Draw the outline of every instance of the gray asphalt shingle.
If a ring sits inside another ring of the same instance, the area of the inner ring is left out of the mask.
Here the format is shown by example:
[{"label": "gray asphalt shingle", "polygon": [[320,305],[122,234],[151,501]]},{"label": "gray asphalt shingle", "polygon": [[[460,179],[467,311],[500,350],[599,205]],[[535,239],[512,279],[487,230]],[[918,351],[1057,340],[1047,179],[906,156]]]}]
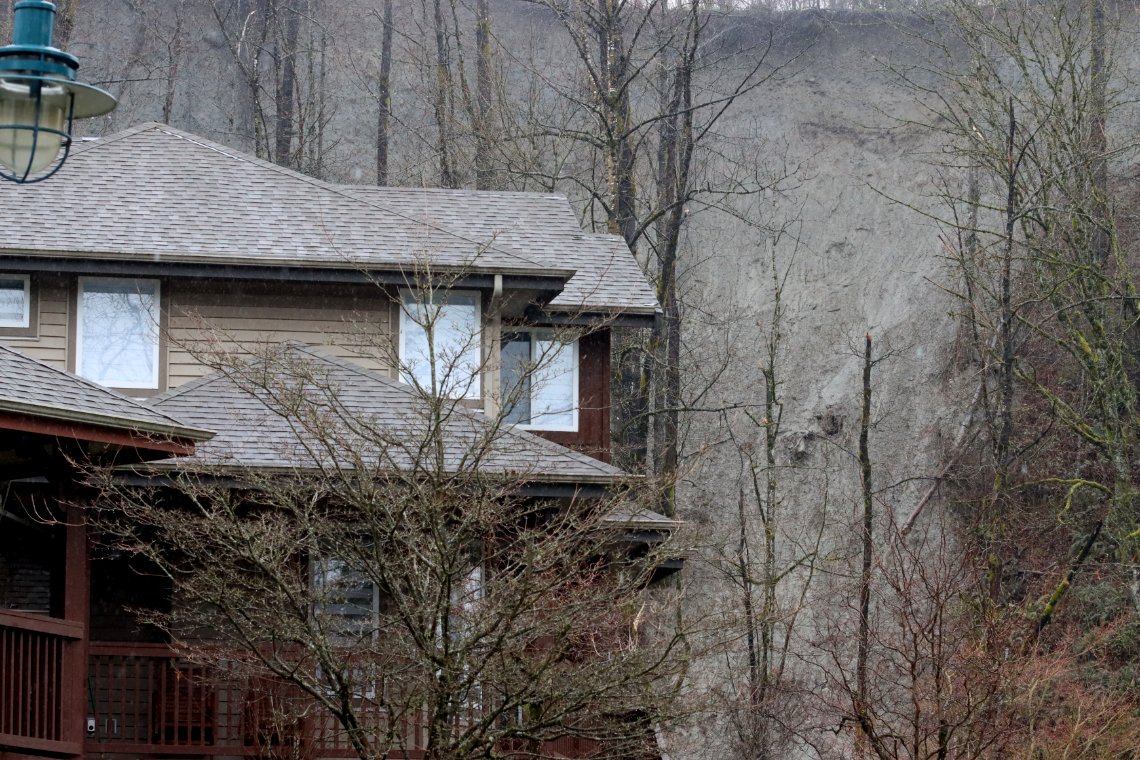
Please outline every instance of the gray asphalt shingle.
[{"label": "gray asphalt shingle", "polygon": [[7,347],[0,346],[0,410],[49,418],[85,422],[122,429],[162,433],[199,440],[210,437],[209,429],[197,429],[160,411],[142,404],[74,374],[57,369]]},{"label": "gray asphalt shingle", "polygon": [[[435,266],[499,273],[555,275],[571,279],[553,304],[557,308],[653,313],[657,306],[653,292],[621,237],[583,234],[566,199],[560,195],[479,191],[440,191],[339,185],[323,182],[164,125],[146,124],[75,146],[65,168],[46,183],[0,186],[5,213],[0,220],[0,255],[49,255],[204,263],[414,269],[428,259]],[[67,210],[64,223],[45,224],[46,208]]]},{"label": "gray asphalt shingle", "polygon": [[573,268],[577,271],[550,305],[556,308],[602,308],[649,314],[658,309],[658,301],[621,236],[593,234],[583,232],[565,196],[556,194],[353,186],[346,186],[346,191],[406,216],[443,229],[465,233],[504,249],[558,266]]},{"label": "gray asphalt shingle", "polygon": [[[217,436],[207,444],[198,445],[194,459],[169,460],[169,467],[181,467],[193,462],[238,469],[287,470],[311,468],[317,461],[346,463],[353,454],[365,451],[372,457],[383,449],[386,461],[397,467],[410,467],[417,448],[427,440],[425,404],[409,387],[379,374],[296,343],[286,343],[270,366],[280,376],[264,385],[283,397],[304,386],[321,406],[321,414],[311,415],[312,403],[299,406],[305,413],[281,414],[287,402],[221,372],[196,380],[148,401],[154,409],[189,423],[217,431]],[[513,473],[525,480],[537,482],[610,483],[628,477],[619,469],[521,430],[506,428],[489,435],[489,422],[479,413],[459,406],[443,425],[445,467],[454,471],[466,466],[460,463],[482,440],[490,441],[479,468],[482,472]],[[313,451],[328,441],[346,441],[319,456]],[[362,429],[368,431],[363,439],[357,432]]]}]

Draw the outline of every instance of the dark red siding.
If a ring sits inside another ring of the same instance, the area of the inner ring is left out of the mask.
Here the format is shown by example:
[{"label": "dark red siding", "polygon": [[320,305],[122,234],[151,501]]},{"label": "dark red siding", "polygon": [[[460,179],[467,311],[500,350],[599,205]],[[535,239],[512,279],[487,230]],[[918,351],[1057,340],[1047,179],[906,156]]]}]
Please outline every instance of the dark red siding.
[{"label": "dark red siding", "polygon": [[611,461],[610,416],[611,392],[610,331],[606,329],[584,336],[579,343],[579,411],[577,432],[534,431],[538,434],[551,441],[585,453],[607,463]]}]

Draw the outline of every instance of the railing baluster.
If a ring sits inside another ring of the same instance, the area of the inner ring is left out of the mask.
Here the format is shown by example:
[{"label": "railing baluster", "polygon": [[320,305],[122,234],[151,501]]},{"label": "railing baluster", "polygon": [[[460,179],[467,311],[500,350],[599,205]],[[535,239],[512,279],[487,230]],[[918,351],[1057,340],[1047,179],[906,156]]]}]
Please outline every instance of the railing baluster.
[{"label": "railing baluster", "polygon": [[58,639],[51,638],[45,642],[46,653],[44,664],[44,669],[45,737],[50,740],[56,740],[55,728],[57,717],[55,709],[54,666],[57,654]]},{"label": "railing baluster", "polygon": [[0,628],[0,733],[10,733],[8,724],[10,705],[10,698],[8,692],[8,687],[13,680],[8,661],[8,645],[9,631],[5,628]]},{"label": "railing baluster", "polygon": [[0,631],[0,698],[3,706],[0,710],[0,732],[7,733],[13,733],[11,723],[12,705],[11,688],[16,679],[15,678],[10,660],[11,650],[9,643],[11,636],[10,630],[3,627]]},{"label": "railing baluster", "polygon": [[134,695],[133,728],[132,735],[136,743],[139,743],[140,727],[140,717],[139,708],[141,699],[140,690],[141,679],[140,676],[140,669],[142,662],[141,658],[136,657],[132,657],[134,672]]},{"label": "railing baluster", "polygon": [[28,661],[27,649],[28,633],[21,631],[19,637],[19,656],[20,660],[19,673],[20,695],[20,719],[18,725],[18,734],[23,735],[29,735],[29,703],[30,697],[27,685],[30,679],[30,667]]},{"label": "railing baluster", "polygon": [[121,743],[126,740],[128,719],[129,679],[130,657],[125,655],[120,657],[117,674],[117,683],[119,691],[119,706],[117,712],[117,729],[114,733],[116,743]]},{"label": "railing baluster", "polygon": [[32,641],[32,656],[30,660],[32,666],[31,677],[28,685],[28,689],[32,704],[31,730],[32,736],[43,739],[42,714],[42,699],[41,690],[36,688],[41,665],[42,636],[33,636]]},{"label": "railing baluster", "polygon": [[167,723],[167,705],[165,704],[167,692],[167,676],[169,669],[165,660],[157,666],[160,668],[160,692],[152,698],[152,702],[155,706],[157,714],[156,720],[159,727],[159,732],[156,743],[165,744]]}]

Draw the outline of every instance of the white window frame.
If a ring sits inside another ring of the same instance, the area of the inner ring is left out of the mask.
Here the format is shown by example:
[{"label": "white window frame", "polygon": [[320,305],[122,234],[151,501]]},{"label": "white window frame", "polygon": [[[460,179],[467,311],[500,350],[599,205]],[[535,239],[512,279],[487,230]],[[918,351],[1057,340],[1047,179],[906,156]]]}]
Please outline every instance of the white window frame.
[{"label": "white window frame", "polygon": [[[573,422],[568,426],[538,423],[519,423],[514,425],[517,429],[556,432],[578,432],[579,424],[580,391],[579,384],[580,367],[579,346],[579,340],[575,339],[572,343],[572,382],[573,406],[572,410]],[[531,337],[531,362],[537,365],[540,359],[538,346],[540,341],[545,340],[549,341],[553,335],[554,330],[550,328],[520,328],[513,330],[503,330],[510,333],[529,333]],[[532,418],[533,420],[534,388],[534,374],[531,378],[531,392]]]},{"label": "white window frame", "polygon": [[0,278],[12,280],[22,280],[24,285],[24,292],[23,313],[22,320],[18,322],[10,320],[6,320],[0,319],[0,327],[7,328],[30,328],[30,312],[31,298],[30,275],[24,274],[18,274],[0,273]]},{"label": "white window frame", "polygon": [[[86,285],[93,282],[145,284],[154,286],[155,319],[160,319],[162,302],[161,297],[161,281],[156,279],[99,277],[79,277],[78,281],[76,319],[76,329],[75,372],[82,376],[83,320],[84,298]],[[153,347],[152,378],[149,383],[126,383],[106,387],[132,389],[158,389],[160,376],[160,354],[161,335],[158,335]]]},{"label": "white window frame", "polygon": [[[475,377],[462,398],[467,399],[480,399],[482,395],[482,378],[485,360],[484,353],[484,334],[485,328],[482,311],[480,291],[458,290],[448,290],[446,295],[474,296],[477,322],[479,358],[476,367]],[[403,368],[407,363],[405,343],[407,332],[406,324],[410,317],[405,307],[406,296],[420,293],[420,289],[401,288],[399,292],[399,361],[401,365],[399,375],[402,383],[411,384]]]}]

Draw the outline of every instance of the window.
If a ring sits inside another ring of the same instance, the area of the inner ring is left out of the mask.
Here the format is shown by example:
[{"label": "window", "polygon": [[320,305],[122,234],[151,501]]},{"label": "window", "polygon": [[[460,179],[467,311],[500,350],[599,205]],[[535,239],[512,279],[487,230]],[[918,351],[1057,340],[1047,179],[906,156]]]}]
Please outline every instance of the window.
[{"label": "window", "polygon": [[578,431],[578,341],[560,343],[548,329],[504,334],[501,352],[501,384],[503,405],[506,410],[506,421],[530,429],[558,431]]},{"label": "window", "polygon": [[318,610],[334,619],[336,629],[343,634],[361,634],[374,630],[378,598],[375,584],[366,575],[350,566],[343,560],[332,558],[323,558],[313,560],[313,585]]},{"label": "window", "polygon": [[0,274],[0,327],[25,328],[30,327],[30,305],[31,301],[30,284],[30,276],[24,275]]},{"label": "window", "polygon": [[[328,616],[332,634],[344,644],[353,639],[364,640],[377,638],[379,599],[377,587],[368,576],[352,567],[344,560],[326,557],[313,559],[311,565],[314,614]],[[352,691],[355,698],[375,699],[378,680],[371,668],[349,668],[345,674],[354,684]],[[318,683],[322,682],[322,673],[318,667],[316,674]],[[331,696],[336,693],[329,689],[326,694]]]},{"label": "window", "polygon": [[[402,305],[400,317],[400,346],[401,380],[447,398],[479,398],[481,359],[480,299],[477,293],[435,291],[431,294],[408,290],[402,292]],[[432,373],[434,364],[436,378],[433,388]]]},{"label": "window", "polygon": [[76,366],[80,375],[106,386],[118,388],[158,388],[159,370],[159,282],[154,280],[81,278],[79,284],[77,324]]}]

